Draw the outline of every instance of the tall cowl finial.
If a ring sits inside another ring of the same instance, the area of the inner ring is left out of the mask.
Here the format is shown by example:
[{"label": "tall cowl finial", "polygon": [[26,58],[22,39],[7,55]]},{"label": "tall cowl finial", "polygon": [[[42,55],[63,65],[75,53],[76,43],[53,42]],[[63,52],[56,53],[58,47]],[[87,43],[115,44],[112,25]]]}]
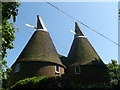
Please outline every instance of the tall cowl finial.
[{"label": "tall cowl finial", "polygon": [[77,22],[75,22],[75,33],[76,33],[74,37],[75,38],[85,37],[84,38],[86,37],[82,30],[80,28]]},{"label": "tall cowl finial", "polygon": [[39,30],[48,31],[43,22],[40,16],[38,14],[37,17],[37,30]]}]

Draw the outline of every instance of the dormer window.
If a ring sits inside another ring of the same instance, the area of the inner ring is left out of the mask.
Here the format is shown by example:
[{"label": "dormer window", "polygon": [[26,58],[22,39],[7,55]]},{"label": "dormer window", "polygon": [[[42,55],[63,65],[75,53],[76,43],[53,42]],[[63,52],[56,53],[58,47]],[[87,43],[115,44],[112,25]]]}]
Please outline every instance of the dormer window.
[{"label": "dormer window", "polygon": [[20,70],[20,63],[17,63],[15,67],[15,72],[19,72]]},{"label": "dormer window", "polygon": [[75,74],[80,74],[81,70],[80,71],[80,66],[75,66]]},{"label": "dormer window", "polygon": [[55,73],[58,74],[60,73],[60,69],[59,65],[56,65],[55,68]]}]

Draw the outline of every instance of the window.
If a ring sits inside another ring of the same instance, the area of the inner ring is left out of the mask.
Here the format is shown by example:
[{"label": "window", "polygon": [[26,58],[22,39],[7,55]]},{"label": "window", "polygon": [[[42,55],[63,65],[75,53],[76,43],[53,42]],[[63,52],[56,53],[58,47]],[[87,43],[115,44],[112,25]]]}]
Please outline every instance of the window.
[{"label": "window", "polygon": [[19,63],[17,64],[16,64],[15,68],[15,72],[19,72],[20,70],[20,63]]},{"label": "window", "polygon": [[55,68],[55,73],[58,74],[60,73],[60,69],[59,65],[56,65]]},{"label": "window", "polygon": [[80,66],[75,66],[75,74],[80,74]]}]

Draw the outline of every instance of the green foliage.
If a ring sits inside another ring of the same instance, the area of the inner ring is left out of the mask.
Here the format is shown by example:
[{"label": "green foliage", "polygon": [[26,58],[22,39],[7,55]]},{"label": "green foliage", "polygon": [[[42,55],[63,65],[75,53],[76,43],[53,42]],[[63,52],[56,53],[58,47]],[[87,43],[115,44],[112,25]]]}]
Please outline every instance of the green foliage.
[{"label": "green foliage", "polygon": [[11,89],[20,88],[29,88],[33,87],[33,89],[36,85],[35,84],[42,82],[40,81],[46,78],[48,77],[43,77],[45,76],[41,77],[43,76],[39,77],[36,77],[28,78],[21,80],[11,87]]},{"label": "green foliage", "polygon": [[3,72],[3,76],[4,78],[2,80],[2,87],[6,89],[7,88],[9,87],[10,83],[10,77],[9,77],[12,70],[11,68],[7,68],[5,72]]},{"label": "green foliage", "polygon": [[17,2],[3,2],[2,5],[2,36],[1,40],[2,44],[2,58],[4,58],[5,57],[7,53],[6,50],[8,49],[12,49],[13,47],[13,43],[11,42],[13,42],[15,38],[14,34],[16,30],[19,30],[13,26],[14,24],[13,23],[9,23],[8,20],[12,18],[13,18],[14,23],[16,20],[16,16],[18,15],[18,11],[17,6],[18,8],[20,4]]},{"label": "green foliage", "polygon": [[16,30],[19,30],[13,26],[13,23],[9,23],[8,21],[3,21],[2,26],[2,39],[1,37],[2,41],[1,39],[2,45],[2,58],[4,58],[5,57],[7,53],[6,50],[8,49],[12,49],[14,47],[12,42],[13,42],[15,38],[14,34]]},{"label": "green foliage", "polygon": [[110,62],[107,66],[109,69],[110,81],[110,85],[114,86],[115,85],[119,84],[120,82],[120,66],[118,65],[116,60],[111,60],[111,64]]},{"label": "green foliage", "polygon": [[[10,70],[7,66],[7,64],[6,66],[7,62],[4,58],[8,55],[7,54],[6,50],[8,49],[12,49],[14,47],[13,42],[15,38],[14,33],[17,31],[15,30],[19,30],[17,28],[13,26],[15,24],[11,23],[8,22],[9,19],[13,19],[13,22],[17,21],[16,20],[16,16],[18,15],[18,10],[17,8],[21,5],[17,2],[2,2],[2,31],[0,31],[0,35],[3,37],[0,37],[0,45],[2,42],[2,47],[0,47],[1,50],[2,48],[2,52],[0,49],[0,56],[3,56],[1,57],[2,61],[0,63],[0,79],[3,79],[3,86],[4,86],[4,82],[6,82],[5,85],[7,82],[8,80],[6,79],[10,78],[8,76],[8,71],[10,71]],[[1,29],[1,24],[0,27]]]},{"label": "green foliage", "polygon": [[27,78],[23,80],[18,81],[18,82],[11,87],[10,90],[22,89],[22,88],[27,89],[31,88],[29,89],[35,89],[38,88],[36,89],[40,88],[38,89],[42,88],[46,88],[44,89],[49,88],[49,89],[54,88],[63,88],[64,81],[60,78],[62,77],[51,77],[39,76],[41,77],[37,77]]},{"label": "green foliage", "polygon": [[92,88],[96,89],[95,88],[97,89],[99,88],[103,89],[107,89],[111,87],[103,83],[94,83],[96,84],[91,84],[80,86],[82,88],[91,89],[89,88],[94,89]]},{"label": "green foliage", "polygon": [[69,89],[69,88],[74,90],[75,88],[87,90],[85,89],[110,89],[110,87],[102,83],[90,84],[82,86],[84,85],[80,85],[70,84],[70,81],[68,84],[66,81],[63,77],[51,77],[39,76],[41,77],[37,77],[27,78],[23,80],[21,80],[19,81],[10,88],[9,88],[10,90],[25,89],[46,89],[44,90],[49,89],[47,90],[54,89]]},{"label": "green foliage", "polygon": [[20,5],[20,3],[16,2],[3,2],[2,5],[2,21],[10,19],[12,16],[14,23],[16,20],[16,16],[18,15],[18,11],[17,7],[21,6]]}]

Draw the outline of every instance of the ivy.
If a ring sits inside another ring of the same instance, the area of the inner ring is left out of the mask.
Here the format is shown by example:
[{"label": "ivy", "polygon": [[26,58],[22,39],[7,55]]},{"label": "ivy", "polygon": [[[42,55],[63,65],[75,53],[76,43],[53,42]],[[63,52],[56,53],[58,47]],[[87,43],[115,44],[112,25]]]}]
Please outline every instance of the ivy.
[{"label": "ivy", "polygon": [[[17,30],[18,30],[14,25],[14,24],[16,21],[16,17],[18,14],[18,8],[20,5],[20,3],[16,2],[2,2],[2,22],[1,20],[2,26],[0,24],[0,28],[2,28],[2,32],[0,29],[0,36],[3,36],[1,37],[0,38],[0,45],[2,42],[2,47],[0,47],[0,54],[2,61],[0,63],[0,80],[1,78],[3,82],[7,82],[2,84],[4,85],[3,86],[5,85],[3,84],[7,85],[8,83],[9,76],[8,75],[11,70],[7,67],[7,61],[3,58],[7,57],[7,50],[9,49],[13,49],[14,47],[13,42],[15,39],[15,35],[14,35]],[[13,19],[13,23],[9,23],[8,21],[9,19]],[[1,84],[1,80],[0,82]]]}]

